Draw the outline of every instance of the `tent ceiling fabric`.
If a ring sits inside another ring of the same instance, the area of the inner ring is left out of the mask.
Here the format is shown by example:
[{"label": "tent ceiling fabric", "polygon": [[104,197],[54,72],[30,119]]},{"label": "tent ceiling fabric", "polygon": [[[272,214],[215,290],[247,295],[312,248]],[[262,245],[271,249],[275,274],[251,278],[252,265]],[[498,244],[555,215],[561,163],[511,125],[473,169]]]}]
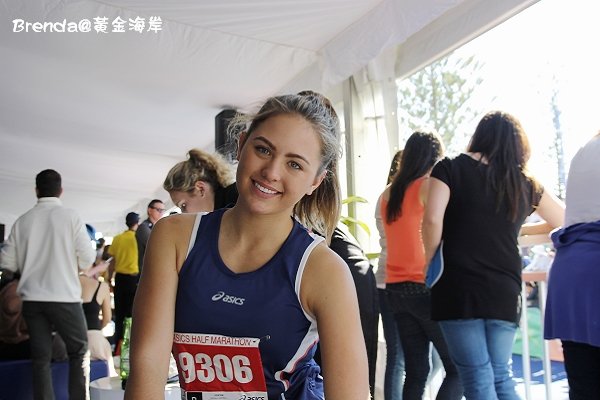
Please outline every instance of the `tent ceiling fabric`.
[{"label": "tent ceiling fabric", "polygon": [[[160,186],[171,165],[183,159],[190,148],[197,147],[210,151],[214,149],[214,117],[224,106],[250,111],[268,96],[291,90],[310,88],[325,91],[360,70],[383,51],[402,43],[465,1],[459,0],[184,0],[164,2],[157,0],[41,0],[37,1],[1,0],[0,5],[0,88],[0,222],[10,227],[15,219],[35,203],[34,176],[43,169],[52,168],[63,174],[63,204],[77,210],[85,221],[100,231],[113,234],[125,229],[124,216],[131,209],[145,215],[146,203],[153,198],[169,199]],[[14,19],[30,22],[78,22],[83,19],[92,20],[92,33],[14,32]],[[118,17],[126,21],[140,17],[148,21],[153,15],[162,18],[162,31],[141,33],[127,30],[123,33],[111,32],[111,21]],[[108,33],[96,33],[93,29],[94,17],[108,17]]]}]

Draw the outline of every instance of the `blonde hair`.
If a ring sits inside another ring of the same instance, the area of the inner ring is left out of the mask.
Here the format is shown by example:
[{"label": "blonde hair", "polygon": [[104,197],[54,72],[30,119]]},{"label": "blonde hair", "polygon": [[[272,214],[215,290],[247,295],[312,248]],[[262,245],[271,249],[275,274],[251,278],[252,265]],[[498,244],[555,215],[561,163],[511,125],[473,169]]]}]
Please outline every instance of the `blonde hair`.
[{"label": "blonde hair", "polygon": [[173,166],[167,175],[163,184],[163,188],[168,192],[175,191],[189,192],[194,190],[197,181],[202,181],[210,184],[214,192],[229,185],[234,182],[234,174],[231,166],[219,153],[208,153],[196,148],[190,150],[187,154],[188,159],[180,162]]},{"label": "blonde hair", "polygon": [[313,127],[321,142],[321,163],[318,174],[326,171],[325,177],[317,189],[309,196],[305,196],[294,206],[294,215],[307,228],[324,235],[329,241],[339,220],[341,207],[341,197],[338,178],[338,161],[341,156],[341,152],[339,120],[329,100],[316,92],[304,91],[294,95],[285,95],[269,98],[257,113],[253,116],[239,115],[233,119],[228,129],[230,136],[238,136],[244,130],[248,136],[267,119],[277,115],[288,114],[296,114],[307,120]]}]

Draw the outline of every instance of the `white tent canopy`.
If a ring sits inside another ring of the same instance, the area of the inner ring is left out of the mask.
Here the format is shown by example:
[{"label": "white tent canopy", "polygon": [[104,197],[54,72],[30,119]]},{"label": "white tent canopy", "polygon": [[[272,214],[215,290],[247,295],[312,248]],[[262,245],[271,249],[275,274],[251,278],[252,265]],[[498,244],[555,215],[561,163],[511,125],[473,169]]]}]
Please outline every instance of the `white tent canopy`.
[{"label": "white tent canopy", "polygon": [[[394,52],[393,72],[403,76],[529,6],[534,0],[282,0],[177,0],[166,2],[155,0],[41,0],[37,1],[3,0],[0,5],[0,220],[9,229],[15,219],[35,203],[34,178],[41,169],[54,168],[63,175],[63,204],[76,209],[87,223],[108,234],[124,230],[124,215],[132,210],[145,214],[146,203],[153,198],[169,199],[160,186],[168,170],[193,147],[214,150],[214,116],[227,106],[248,112],[270,95],[307,89],[326,92],[386,52]],[[78,23],[86,18],[91,21],[91,33],[36,32],[36,23]],[[146,22],[144,32],[129,31],[129,21],[138,17]],[[107,17],[107,33],[95,32],[95,17]],[[161,31],[147,31],[152,17],[161,17]],[[125,33],[112,32],[114,19],[125,20]]]}]

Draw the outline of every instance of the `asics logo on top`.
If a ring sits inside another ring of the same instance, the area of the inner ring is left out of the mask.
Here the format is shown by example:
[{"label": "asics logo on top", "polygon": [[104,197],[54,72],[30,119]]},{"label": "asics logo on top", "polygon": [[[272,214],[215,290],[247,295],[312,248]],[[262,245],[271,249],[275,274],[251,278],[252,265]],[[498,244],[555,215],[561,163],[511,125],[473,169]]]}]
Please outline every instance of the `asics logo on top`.
[{"label": "asics logo on top", "polygon": [[248,396],[245,394],[243,394],[240,398],[239,400],[265,400],[265,397],[263,396]]},{"label": "asics logo on top", "polygon": [[225,293],[226,292],[220,291],[218,292],[212,296],[212,301],[223,301],[223,302],[237,305],[242,306],[244,303],[245,299],[243,298],[233,296],[225,294]]}]

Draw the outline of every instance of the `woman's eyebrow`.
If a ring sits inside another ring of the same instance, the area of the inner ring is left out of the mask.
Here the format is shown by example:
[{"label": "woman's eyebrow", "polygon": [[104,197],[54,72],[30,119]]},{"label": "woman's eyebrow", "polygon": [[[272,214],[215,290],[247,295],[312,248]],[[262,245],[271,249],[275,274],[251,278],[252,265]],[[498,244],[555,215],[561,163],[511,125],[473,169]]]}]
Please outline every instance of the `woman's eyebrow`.
[{"label": "woman's eyebrow", "polygon": [[[264,137],[262,136],[257,136],[253,138],[253,141],[262,141],[275,151],[277,150],[277,148],[274,144]],[[287,153],[285,157],[298,158],[302,160],[307,164],[310,165],[310,162],[303,156],[299,154],[295,153]]]}]

